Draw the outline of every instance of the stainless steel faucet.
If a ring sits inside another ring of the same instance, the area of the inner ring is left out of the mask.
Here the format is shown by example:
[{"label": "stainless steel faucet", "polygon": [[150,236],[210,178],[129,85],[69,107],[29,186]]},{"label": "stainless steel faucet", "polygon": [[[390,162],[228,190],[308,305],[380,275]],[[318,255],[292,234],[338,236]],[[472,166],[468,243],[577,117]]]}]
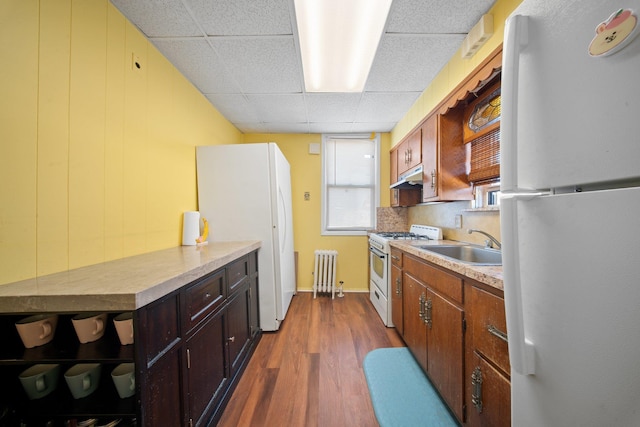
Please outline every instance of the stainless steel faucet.
[{"label": "stainless steel faucet", "polygon": [[488,233],[485,232],[480,230],[474,229],[468,229],[468,233],[471,234],[475,232],[478,233],[482,234],[489,238],[490,239],[485,241],[485,246],[489,248],[493,247],[492,243],[496,245],[498,249],[501,249],[501,243],[494,237]]}]

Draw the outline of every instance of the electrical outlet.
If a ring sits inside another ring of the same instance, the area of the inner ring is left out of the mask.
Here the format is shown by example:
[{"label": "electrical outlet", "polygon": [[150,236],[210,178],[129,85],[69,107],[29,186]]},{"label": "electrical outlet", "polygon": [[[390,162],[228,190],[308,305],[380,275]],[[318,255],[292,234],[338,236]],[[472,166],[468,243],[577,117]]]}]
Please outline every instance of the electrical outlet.
[{"label": "electrical outlet", "polygon": [[462,216],[461,214],[457,214],[456,216],[455,214],[455,221],[454,219],[455,224],[455,228],[459,229],[462,228]]}]

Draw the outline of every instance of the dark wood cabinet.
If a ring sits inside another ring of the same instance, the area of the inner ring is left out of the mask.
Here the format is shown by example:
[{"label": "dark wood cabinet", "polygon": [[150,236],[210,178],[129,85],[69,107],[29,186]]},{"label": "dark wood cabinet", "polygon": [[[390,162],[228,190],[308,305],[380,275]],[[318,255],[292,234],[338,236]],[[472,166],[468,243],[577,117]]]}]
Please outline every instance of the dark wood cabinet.
[{"label": "dark wood cabinet", "polygon": [[472,200],[472,190],[467,175],[467,168],[468,148],[463,141],[463,109],[459,107],[450,110],[445,114],[432,114],[421,124],[423,139],[422,149],[423,169],[423,183],[422,202]]},{"label": "dark wood cabinet", "polygon": [[405,254],[403,258],[404,314],[404,339],[410,349],[452,411],[461,422],[464,418],[464,331],[463,327],[464,319],[462,279],[411,255]]},{"label": "dark wood cabinet", "polygon": [[508,350],[508,340],[504,307],[504,300],[500,291],[485,289],[469,284],[467,288],[470,295],[470,310],[469,317],[470,343],[467,350],[468,358],[466,366],[466,398],[468,402],[468,424],[474,426],[511,426],[510,369]]},{"label": "dark wood cabinet", "polygon": [[[414,206],[420,202],[421,198],[421,188],[418,188],[412,189],[391,189],[390,205],[393,207],[408,206]],[[398,181],[398,158],[400,147],[396,147],[390,151],[390,183],[392,184]]]},{"label": "dark wood cabinet", "polygon": [[396,247],[392,247],[392,274],[402,274],[402,332],[398,329],[411,352],[460,423],[470,426],[487,426],[506,427],[511,424],[510,369],[503,291],[431,263]]},{"label": "dark wood cabinet", "polygon": [[192,426],[207,425],[208,418],[213,412],[222,397],[223,391],[229,379],[226,370],[227,360],[225,349],[227,336],[226,331],[226,310],[221,310],[214,314],[196,331],[186,340],[186,371],[185,375],[186,381],[188,408],[188,418],[187,425]]},{"label": "dark wood cabinet", "polygon": [[392,320],[393,324],[400,335],[403,336],[403,294],[402,271],[402,262],[403,252],[395,248],[391,248],[391,275],[390,275],[392,284],[391,288],[392,296],[391,294],[392,304]]},{"label": "dark wood cabinet", "polygon": [[[0,353],[0,418],[0,425],[20,425],[20,421],[45,425],[49,420],[62,426],[66,421],[98,417],[102,420],[123,419],[126,426],[136,420],[138,426],[194,426],[215,425],[261,336],[258,313],[258,285],[257,252],[252,252],[134,311],[134,345],[121,346],[111,320],[120,312],[109,312],[105,335],[94,343],[78,344],[70,319],[77,313],[60,313],[54,340],[43,346],[25,350],[14,327],[16,321],[32,313],[0,314],[0,333],[5,341]],[[18,375],[29,366],[40,363],[61,364],[61,371],[56,389],[50,396],[30,401],[22,389]],[[75,363],[101,363],[102,371],[99,387],[92,395],[78,400],[72,398],[63,378],[63,372]],[[119,363],[135,362],[136,393],[132,397],[120,399],[111,380],[110,373]]]}]

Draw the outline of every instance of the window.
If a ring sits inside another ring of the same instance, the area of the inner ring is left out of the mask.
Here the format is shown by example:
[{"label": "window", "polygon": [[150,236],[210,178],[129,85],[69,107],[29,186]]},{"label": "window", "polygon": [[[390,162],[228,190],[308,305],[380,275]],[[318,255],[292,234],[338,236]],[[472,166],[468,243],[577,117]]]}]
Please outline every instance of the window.
[{"label": "window", "polygon": [[375,228],[376,214],[376,208],[379,204],[379,136],[377,133],[374,138],[364,135],[323,135],[322,166],[323,173],[322,194],[322,235],[359,235],[366,234],[367,230]]}]

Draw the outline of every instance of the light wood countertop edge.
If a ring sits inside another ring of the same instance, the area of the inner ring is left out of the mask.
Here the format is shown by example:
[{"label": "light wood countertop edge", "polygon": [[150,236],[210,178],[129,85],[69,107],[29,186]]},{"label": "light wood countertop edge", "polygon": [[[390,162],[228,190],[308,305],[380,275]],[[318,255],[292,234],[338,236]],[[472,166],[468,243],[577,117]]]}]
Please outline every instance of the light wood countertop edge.
[{"label": "light wood countertop edge", "polygon": [[8,284],[0,285],[0,313],[76,312],[85,311],[126,311],[138,309],[223,266],[261,247],[261,241],[214,242],[201,246],[181,246],[120,259]]}]

